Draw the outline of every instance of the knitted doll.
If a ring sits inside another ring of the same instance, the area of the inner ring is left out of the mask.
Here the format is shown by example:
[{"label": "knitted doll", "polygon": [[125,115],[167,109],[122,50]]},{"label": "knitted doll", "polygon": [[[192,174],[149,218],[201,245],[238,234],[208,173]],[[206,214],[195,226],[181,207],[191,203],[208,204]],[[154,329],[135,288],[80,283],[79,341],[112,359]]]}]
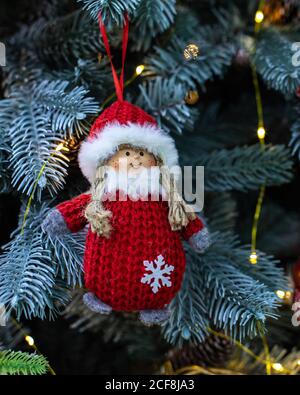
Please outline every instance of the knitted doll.
[{"label": "knitted doll", "polygon": [[168,306],[180,288],[185,270],[185,256],[181,239],[189,240],[190,244],[198,251],[203,251],[208,245],[208,233],[202,222],[185,203],[177,191],[175,179],[171,175],[169,169],[178,165],[178,155],[173,139],[159,128],[155,120],[141,109],[123,100],[123,79],[125,56],[128,37],[128,17],[125,16],[123,42],[122,73],[119,81],[113,65],[104,25],[99,14],[99,21],[104,43],[111,63],[118,100],[105,110],[97,119],[91,129],[89,137],[82,143],[79,154],[79,164],[83,173],[91,183],[91,190],[71,200],[60,204],[48,214],[43,224],[43,230],[52,236],[58,236],[67,232],[76,232],[88,225],[84,259],[84,278],[85,286],[88,291],[84,296],[84,302],[91,310],[103,314],[109,314],[112,310],[123,311],[138,311],[140,320],[147,325],[163,323],[168,318],[170,313]]},{"label": "knitted doll", "polygon": [[[107,315],[111,310],[128,311],[139,311],[141,320],[148,325],[165,321],[169,315],[167,307],[180,288],[185,268],[185,257],[181,238],[187,239],[196,250],[201,251],[208,246],[208,233],[201,220],[186,205],[177,192],[168,169],[178,164],[178,156],[173,139],[159,128],[152,117],[139,108],[125,101],[117,101],[102,113],[92,127],[89,138],[82,144],[79,154],[79,163],[82,171],[92,184],[91,191],[60,204],[49,213],[43,224],[43,229],[52,236],[58,236],[66,232],[76,232],[89,224],[84,257],[84,276],[85,286],[90,292],[84,295],[84,302],[94,311]],[[125,163],[128,174],[127,188],[121,176],[118,184],[114,175],[119,172],[120,163]],[[157,188],[158,183],[146,177],[150,174],[162,181]]]}]

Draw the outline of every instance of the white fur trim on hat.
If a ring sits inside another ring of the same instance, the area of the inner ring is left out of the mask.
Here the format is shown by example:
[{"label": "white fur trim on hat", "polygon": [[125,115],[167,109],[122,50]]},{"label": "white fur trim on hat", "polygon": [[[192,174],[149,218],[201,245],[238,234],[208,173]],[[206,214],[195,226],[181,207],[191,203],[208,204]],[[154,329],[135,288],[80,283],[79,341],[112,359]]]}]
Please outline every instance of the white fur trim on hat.
[{"label": "white fur trim on hat", "polygon": [[82,172],[90,182],[93,182],[97,168],[102,162],[112,156],[117,150],[120,145],[127,144],[145,149],[161,159],[165,165],[169,167],[178,166],[178,153],[174,141],[171,137],[156,126],[150,124],[140,125],[133,123],[129,123],[125,125],[121,125],[117,122],[106,126],[95,138],[85,140],[82,144],[80,149],[78,158],[80,167]]}]

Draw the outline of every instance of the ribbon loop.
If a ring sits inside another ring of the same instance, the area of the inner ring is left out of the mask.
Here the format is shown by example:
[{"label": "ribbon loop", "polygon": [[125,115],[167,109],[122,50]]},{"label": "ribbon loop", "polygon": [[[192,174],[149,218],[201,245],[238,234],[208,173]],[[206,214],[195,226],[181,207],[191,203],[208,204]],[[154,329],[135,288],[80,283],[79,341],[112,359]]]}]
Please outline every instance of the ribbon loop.
[{"label": "ribbon loop", "polygon": [[105,26],[102,19],[100,11],[98,15],[99,26],[105,48],[110,61],[112,72],[117,98],[119,101],[123,101],[124,81],[124,76],[125,62],[128,42],[129,28],[129,23],[128,14],[126,13],[124,17],[124,22],[122,42],[122,66],[120,75],[119,79],[115,68],[113,63],[110,46]]}]

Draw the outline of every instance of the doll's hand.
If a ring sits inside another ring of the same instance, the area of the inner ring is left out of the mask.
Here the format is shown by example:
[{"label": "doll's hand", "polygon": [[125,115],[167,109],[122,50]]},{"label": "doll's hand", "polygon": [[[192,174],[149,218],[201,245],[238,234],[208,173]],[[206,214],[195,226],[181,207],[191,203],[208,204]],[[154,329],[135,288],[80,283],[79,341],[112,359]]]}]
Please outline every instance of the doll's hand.
[{"label": "doll's hand", "polygon": [[60,211],[54,208],[48,213],[46,217],[42,223],[42,228],[43,232],[47,233],[50,237],[56,237],[70,232],[70,231],[67,227],[65,220]]},{"label": "doll's hand", "polygon": [[189,240],[189,242],[191,246],[196,252],[203,253],[207,250],[211,243],[210,236],[207,228],[205,227],[199,231],[191,236]]}]

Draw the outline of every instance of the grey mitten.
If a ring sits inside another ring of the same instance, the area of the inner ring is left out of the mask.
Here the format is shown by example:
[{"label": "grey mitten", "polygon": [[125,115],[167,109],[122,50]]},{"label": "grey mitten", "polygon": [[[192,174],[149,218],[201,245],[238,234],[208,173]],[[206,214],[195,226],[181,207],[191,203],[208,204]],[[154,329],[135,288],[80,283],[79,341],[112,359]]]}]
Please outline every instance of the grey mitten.
[{"label": "grey mitten", "polygon": [[55,209],[52,209],[48,214],[42,223],[42,228],[43,232],[47,233],[50,237],[58,237],[65,234],[70,232],[62,215],[59,210]]},{"label": "grey mitten", "polygon": [[196,252],[200,252],[201,253],[205,252],[210,245],[211,244],[210,235],[207,228],[205,227],[190,237],[189,242],[191,246]]}]

